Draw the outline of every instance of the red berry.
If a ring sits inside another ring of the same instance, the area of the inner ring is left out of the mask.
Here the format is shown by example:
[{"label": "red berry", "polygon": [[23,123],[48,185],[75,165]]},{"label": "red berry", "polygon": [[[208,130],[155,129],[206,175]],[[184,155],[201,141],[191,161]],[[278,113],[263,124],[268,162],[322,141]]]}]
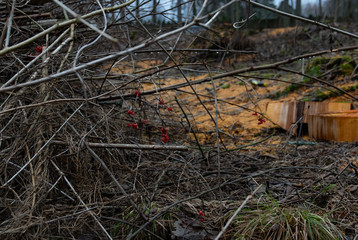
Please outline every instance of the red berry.
[{"label": "red berry", "polygon": [[258,122],[259,120],[258,125],[260,125],[266,122],[266,120],[262,118],[260,118],[259,117]]},{"label": "red berry", "polygon": [[135,123],[132,123],[128,124],[128,127],[132,127],[134,129],[138,129],[138,125]]},{"label": "red berry", "polygon": [[163,126],[161,129],[162,134],[166,134],[167,132],[167,131]]},{"label": "red berry", "polygon": [[147,120],[143,119],[142,122],[143,124],[147,124],[149,122]]},{"label": "red berry", "polygon": [[137,90],[135,90],[134,95],[139,98],[141,96],[141,92]]},{"label": "red berry", "polygon": [[169,140],[169,136],[165,135],[167,134],[162,134],[162,136],[161,141],[165,143],[167,143]]},{"label": "red berry", "polygon": [[127,113],[130,115],[134,115],[135,114],[134,111],[130,110],[129,109]]},{"label": "red berry", "polygon": [[258,116],[258,113],[256,112],[251,115]]},{"label": "red berry", "polygon": [[204,220],[202,217],[200,220],[203,224]]},{"label": "red berry", "polygon": [[159,105],[163,105],[164,104],[164,100],[159,100]]},{"label": "red berry", "polygon": [[205,214],[201,211],[199,211],[199,215],[203,216],[204,218],[205,216]]},{"label": "red berry", "polygon": [[173,109],[169,107],[168,106],[168,111],[172,111]]},{"label": "red berry", "polygon": [[36,48],[36,52],[41,53],[42,53],[43,48],[43,44],[42,46],[37,46]]}]

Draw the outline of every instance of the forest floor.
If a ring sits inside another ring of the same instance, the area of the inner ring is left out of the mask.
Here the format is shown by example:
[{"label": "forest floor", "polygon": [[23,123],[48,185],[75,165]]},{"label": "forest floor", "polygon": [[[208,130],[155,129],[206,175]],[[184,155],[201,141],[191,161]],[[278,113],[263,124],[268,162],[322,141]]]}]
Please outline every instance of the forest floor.
[{"label": "forest floor", "polygon": [[[177,187],[174,195],[189,196],[197,194],[197,187],[206,185],[207,193],[186,201],[183,207],[173,212],[175,221],[171,237],[178,239],[212,239],[228,219],[228,217],[257,186],[263,185],[254,199],[249,202],[247,209],[254,209],[263,204],[271,208],[277,204],[282,208],[306,208],[322,216],[327,216],[335,222],[347,239],[358,239],[358,205],[355,201],[358,197],[358,143],[340,143],[314,140],[305,135],[293,136],[281,129],[264,115],[267,103],[278,100],[283,101],[295,100],[312,101],[354,102],[348,97],[337,93],[333,93],[320,83],[308,80],[303,76],[275,69],[263,71],[250,72],[192,86],[195,92],[189,87],[180,88],[141,99],[154,105],[158,99],[164,102],[162,108],[173,109],[164,114],[173,122],[186,122],[185,117],[189,119],[192,125],[192,131],[180,133],[168,125],[168,132],[172,134],[170,142],[178,141],[192,147],[204,149],[204,155],[183,155],[178,159],[169,155],[167,161],[175,161],[175,166],[161,166],[169,181],[168,185]],[[267,29],[242,36],[242,43],[258,54],[227,54],[218,53],[198,57],[198,53],[188,54],[182,58],[182,69],[189,81],[201,79],[219,74],[223,70],[234,70],[238,68],[271,63],[294,56],[339,46],[342,42],[346,44],[355,43],[348,39],[334,36],[335,40],[329,44],[330,31],[315,28],[293,27],[295,28]],[[318,61],[314,58],[304,59],[288,65],[291,69],[316,77],[320,77],[340,88],[349,90],[352,95],[358,96],[356,63],[357,51],[334,53],[317,57],[325,61]],[[182,75],[177,73],[142,83],[141,88],[143,92],[156,88],[158,89],[186,82]],[[156,67],[164,62],[151,57],[135,66],[139,71]],[[220,47],[220,42],[229,35],[222,30],[221,40],[216,41],[214,36],[210,44],[194,41],[193,47]],[[239,233],[239,220],[227,231],[228,237]],[[212,73],[208,75],[206,67],[194,65],[204,58]],[[165,198],[174,194],[170,187],[161,189],[162,194],[168,194]],[[111,69],[113,73],[125,73],[123,66]],[[251,85],[252,79],[261,80],[264,86]],[[152,163],[147,172],[156,171],[158,165]],[[198,214],[199,210],[205,212],[205,220]],[[296,83],[306,83],[311,85],[297,87]],[[217,184],[222,184],[219,192],[215,191]],[[128,72],[132,71],[131,65],[128,61]],[[267,122],[260,123],[262,116]],[[256,240],[261,237],[255,232]],[[219,146],[220,152],[215,150]],[[196,181],[203,182],[197,185]],[[180,159],[185,159],[185,164]]]},{"label": "forest floor", "polygon": [[[1,155],[2,185],[0,189],[0,235],[3,239],[214,239],[223,230],[222,239],[358,239],[358,143],[319,141],[308,137],[306,133],[296,136],[280,128],[268,118],[265,112],[267,102],[288,100],[349,102],[356,108],[358,102],[328,85],[333,85],[354,96],[358,95],[357,50],[334,51],[342,46],[357,46],[357,41],[324,29],[303,26],[286,28],[253,30],[247,29],[233,30],[232,25],[213,26],[213,31],[193,29],[162,40],[161,44],[169,50],[177,43],[170,60],[156,44],[94,68],[81,70],[81,82],[75,74],[29,87],[21,88],[3,96],[1,143]],[[113,48],[104,40],[96,45],[91,46],[77,59],[80,64],[111,54]],[[50,68],[35,65],[27,77],[31,80],[36,73],[57,72],[60,62],[55,57]],[[132,47],[146,42],[145,35],[136,28],[129,30]],[[273,64],[300,55],[327,50],[325,54],[313,54],[281,65]],[[344,30],[354,32],[358,24],[346,24]],[[76,55],[72,52],[67,60],[69,70]],[[205,83],[181,86],[201,79],[207,79]],[[221,75],[241,69],[247,69],[237,74]],[[154,33],[161,33],[167,29],[148,29]],[[35,49],[22,49],[24,57]],[[7,75],[12,77],[18,70],[14,67]],[[73,49],[81,47],[83,42],[75,42]],[[120,34],[114,26],[109,34]],[[84,31],[76,36],[86,36]]]}]

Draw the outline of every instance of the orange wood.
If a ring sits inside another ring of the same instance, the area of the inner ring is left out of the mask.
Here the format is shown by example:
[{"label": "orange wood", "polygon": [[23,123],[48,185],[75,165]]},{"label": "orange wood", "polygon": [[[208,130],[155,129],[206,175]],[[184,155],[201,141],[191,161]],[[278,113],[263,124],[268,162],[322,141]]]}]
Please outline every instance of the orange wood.
[{"label": "orange wood", "polygon": [[[292,101],[290,102],[271,102],[267,104],[266,111],[266,116],[279,126],[288,131],[292,129],[292,133],[295,134],[296,128],[293,128],[294,124],[302,117],[304,123],[309,123],[309,116],[329,112],[343,112],[351,110],[351,103],[320,102],[310,102]],[[334,139],[334,137],[330,137],[330,139]],[[329,119],[324,121],[330,121]],[[314,124],[320,124],[318,122]],[[328,125],[331,123],[327,123]],[[310,123],[313,124],[313,122]]]},{"label": "orange wood", "polygon": [[307,123],[308,123],[308,116],[311,115],[322,113],[333,112],[340,112],[349,111],[351,108],[351,103],[344,103],[326,102],[306,102],[304,111],[305,113],[304,118],[304,122]]},{"label": "orange wood", "polygon": [[354,142],[358,141],[358,110],[350,110],[352,111],[340,112],[334,112],[311,115],[308,118],[308,126],[309,136],[318,140],[330,140],[342,142]]},{"label": "orange wood", "polygon": [[266,110],[266,116],[275,123],[281,127],[286,130],[290,130],[292,124],[296,122],[297,120],[297,107],[298,101],[293,101],[295,102],[274,102],[268,103]]}]

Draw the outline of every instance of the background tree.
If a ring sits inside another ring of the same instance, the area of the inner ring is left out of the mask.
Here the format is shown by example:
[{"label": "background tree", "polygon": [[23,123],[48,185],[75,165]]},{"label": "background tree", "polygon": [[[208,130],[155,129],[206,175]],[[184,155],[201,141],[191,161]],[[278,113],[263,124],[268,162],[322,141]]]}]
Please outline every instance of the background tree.
[{"label": "background tree", "polygon": [[338,0],[334,0],[333,3],[334,1],[334,11],[335,9],[334,14],[334,23],[337,23],[339,12],[339,7],[340,5]]},{"label": "background tree", "polygon": [[296,5],[295,14],[301,16],[302,12],[301,8],[302,10],[301,0],[296,0]]},{"label": "background tree", "polygon": [[[279,6],[279,9],[285,12],[292,13],[291,8],[291,6],[289,4],[289,0],[285,0],[281,1],[281,2]],[[280,20],[280,24],[284,27],[285,27],[289,26],[290,20],[289,18],[285,17],[281,17]]]},{"label": "background tree", "polygon": [[157,22],[157,10],[156,12],[157,8],[157,0],[153,0],[152,16],[152,22],[155,23]]},{"label": "background tree", "polygon": [[319,14],[318,12],[319,16],[322,16],[323,12],[322,11],[322,0],[319,0],[319,4],[318,2],[319,6],[318,4],[319,10]]},{"label": "background tree", "polygon": [[181,6],[182,4],[182,0],[177,0],[177,13],[178,23],[182,23],[182,6]]},{"label": "background tree", "polygon": [[139,16],[139,10],[140,10],[139,6],[140,4],[140,0],[136,0],[136,11],[135,11],[137,19]]}]

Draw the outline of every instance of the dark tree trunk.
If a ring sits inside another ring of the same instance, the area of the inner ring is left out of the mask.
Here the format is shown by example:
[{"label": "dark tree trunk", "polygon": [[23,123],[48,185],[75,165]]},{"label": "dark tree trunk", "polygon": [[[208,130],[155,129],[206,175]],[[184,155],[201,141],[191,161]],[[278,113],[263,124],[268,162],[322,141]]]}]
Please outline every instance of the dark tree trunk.
[{"label": "dark tree trunk", "polygon": [[302,7],[301,0],[296,0],[296,9],[295,14],[301,16],[302,12]]},{"label": "dark tree trunk", "polygon": [[139,10],[140,0],[136,0],[136,17],[139,18],[139,13],[140,15]]},{"label": "dark tree trunk", "polygon": [[178,5],[177,9],[177,13],[178,23],[181,23],[182,21],[182,10],[181,6],[182,2],[181,0],[177,0],[177,7]]},{"label": "dark tree trunk", "polygon": [[155,0],[153,0],[153,4],[152,15],[152,22],[155,24],[157,21],[156,17],[156,13],[157,1]]}]

